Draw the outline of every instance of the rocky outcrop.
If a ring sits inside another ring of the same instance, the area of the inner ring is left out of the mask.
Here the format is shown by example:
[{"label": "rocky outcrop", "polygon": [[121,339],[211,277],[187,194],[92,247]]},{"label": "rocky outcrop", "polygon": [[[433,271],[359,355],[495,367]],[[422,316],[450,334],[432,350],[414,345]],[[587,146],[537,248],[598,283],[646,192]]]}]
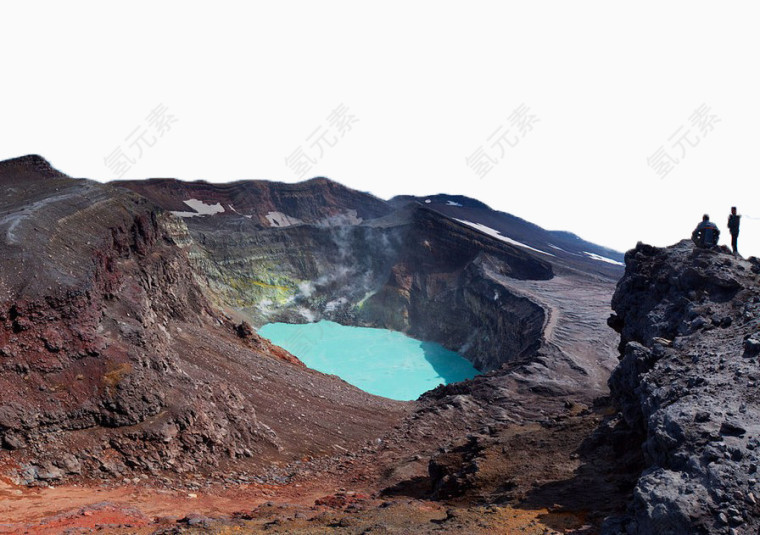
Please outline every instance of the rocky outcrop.
[{"label": "rocky outcrop", "polygon": [[540,343],[544,324],[544,309],[528,299],[514,294],[487,273],[490,268],[512,279],[550,279],[553,275],[551,266],[520,251],[502,247],[498,242],[455,222],[443,218],[424,208],[415,207],[404,230],[390,275],[381,288],[363,302],[357,315],[359,323],[404,331],[420,339],[435,341],[464,355],[482,372],[500,368],[502,364],[534,354]]},{"label": "rocky outcrop", "polygon": [[727,249],[697,250],[688,240],[664,249],[641,244],[626,254],[626,274],[620,281],[612,302],[615,313],[608,322],[621,334],[621,362],[608,381],[630,434],[630,448],[642,448],[646,467],[638,481],[627,516],[608,519],[604,533],[678,534],[715,533],[756,533],[760,525],[758,468],[760,440],[760,415],[757,392],[760,373],[755,341],[760,339],[760,293],[758,260],[746,261],[732,257]]}]

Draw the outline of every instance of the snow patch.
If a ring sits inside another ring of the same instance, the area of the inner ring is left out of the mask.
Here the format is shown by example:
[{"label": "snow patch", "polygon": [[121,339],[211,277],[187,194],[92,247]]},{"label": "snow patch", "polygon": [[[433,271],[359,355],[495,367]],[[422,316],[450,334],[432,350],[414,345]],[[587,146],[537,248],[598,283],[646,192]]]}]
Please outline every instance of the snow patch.
[{"label": "snow patch", "polygon": [[430,204],[432,201],[430,199],[426,199],[424,202],[427,204]]},{"label": "snow patch", "polygon": [[289,216],[281,212],[269,212],[265,217],[269,222],[271,227],[286,227],[304,223],[303,221],[297,218]]},{"label": "snow patch", "polygon": [[555,255],[535,248],[523,243],[502,235],[499,231],[496,230],[481,224],[459,219],[455,219],[455,220],[470,226],[483,233],[491,236],[509,244],[524,248],[546,255],[554,257]]},{"label": "snow patch", "polygon": [[568,252],[563,249],[553,244],[548,244],[548,246],[552,248],[561,251],[566,252]]},{"label": "snow patch", "polygon": [[241,215],[245,217],[249,218],[253,217],[250,215],[246,215],[241,213],[236,210],[232,204],[228,204],[228,208],[233,212],[239,215]]},{"label": "snow patch", "polygon": [[194,212],[172,211],[171,213],[176,216],[186,218],[199,216],[212,215],[225,212],[225,210],[219,202],[214,205],[210,205],[206,204],[202,201],[195,199],[182,201],[195,211]]},{"label": "snow patch", "polygon": [[459,203],[449,200],[446,202],[447,206],[453,206],[462,207],[463,205]]},{"label": "snow patch", "polygon": [[620,266],[625,266],[625,264],[623,263],[597,254],[584,251],[583,253],[595,260],[596,260]]}]

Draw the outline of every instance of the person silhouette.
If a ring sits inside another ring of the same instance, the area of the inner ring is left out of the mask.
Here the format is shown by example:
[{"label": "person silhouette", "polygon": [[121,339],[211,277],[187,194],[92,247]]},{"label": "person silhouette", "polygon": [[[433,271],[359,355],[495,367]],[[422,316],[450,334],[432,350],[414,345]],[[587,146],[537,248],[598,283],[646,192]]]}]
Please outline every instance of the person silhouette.
[{"label": "person silhouette", "polygon": [[720,232],[717,226],[709,220],[709,215],[705,214],[702,220],[695,229],[692,234],[692,239],[697,246],[703,248],[713,247],[717,245]]},{"label": "person silhouette", "polygon": [[731,207],[731,213],[728,219],[728,226],[732,239],[731,243],[734,255],[734,256],[738,256],[738,240],[740,221],[741,216],[737,215],[737,211],[736,207]]}]

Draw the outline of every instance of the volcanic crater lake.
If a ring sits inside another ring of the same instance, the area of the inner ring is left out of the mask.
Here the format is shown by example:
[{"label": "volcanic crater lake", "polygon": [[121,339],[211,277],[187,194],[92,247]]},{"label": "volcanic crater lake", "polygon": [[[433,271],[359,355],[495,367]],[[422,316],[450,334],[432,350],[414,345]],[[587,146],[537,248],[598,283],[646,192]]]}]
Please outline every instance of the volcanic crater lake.
[{"label": "volcanic crater lake", "polygon": [[261,336],[284,348],[304,362],[309,367],[324,373],[337,375],[347,382],[369,393],[397,400],[412,400],[436,386],[460,381],[471,378],[480,373],[464,357],[435,343],[416,340],[401,333],[384,329],[345,326],[332,322],[323,320],[315,323],[301,324],[273,323],[264,325],[258,331]]}]

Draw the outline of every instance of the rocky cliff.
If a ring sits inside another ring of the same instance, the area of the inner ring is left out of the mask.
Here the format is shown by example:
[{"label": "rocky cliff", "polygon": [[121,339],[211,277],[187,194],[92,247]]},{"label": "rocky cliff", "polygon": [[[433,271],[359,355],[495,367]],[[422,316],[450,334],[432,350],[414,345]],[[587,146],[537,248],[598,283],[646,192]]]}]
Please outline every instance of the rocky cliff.
[{"label": "rocky cliff", "polygon": [[628,430],[628,450],[642,449],[645,464],[626,515],[609,519],[604,533],[678,534],[757,533],[760,523],[760,490],[757,471],[760,442],[760,400],[757,391],[760,380],[760,262],[753,258],[745,260],[735,258],[724,248],[713,250],[696,249],[689,240],[664,249],[640,244],[625,255],[626,271],[617,288],[612,303],[615,313],[608,322],[620,333],[621,361],[608,382],[624,421],[617,431]]},{"label": "rocky cliff", "polygon": [[[459,216],[468,220],[452,217],[450,202],[426,202],[398,198],[389,204],[368,194],[352,191],[325,179],[316,179],[294,186],[253,181],[224,185],[158,180],[117,183],[121,187],[132,189],[182,218],[192,239],[183,244],[199,272],[203,273],[218,298],[216,304],[258,326],[271,321],[306,322],[325,318],[345,324],[389,328],[441,344],[466,356],[482,371],[496,370],[506,363],[530,358],[543,343],[551,307],[532,297],[536,294],[517,291],[506,281],[551,281],[556,269],[573,276],[612,283],[616,272],[615,260],[598,261],[583,250],[593,248],[584,242],[572,250],[568,244],[549,253],[502,235],[471,220],[500,221],[485,205],[479,204]],[[529,242],[531,230],[544,240],[546,232],[528,224],[520,236]],[[193,205],[200,211],[194,213],[186,211]]]},{"label": "rocky cliff", "polygon": [[[210,293],[202,276],[193,270],[181,242],[190,240],[182,222],[138,195],[124,189],[66,177],[37,156],[0,163],[0,183],[4,194],[0,200],[0,377],[0,438],[2,462],[20,482],[58,481],[72,475],[112,477],[164,473],[211,473],[221,466],[228,466],[227,475],[307,455],[330,452],[337,446],[356,445],[379,434],[403,410],[400,405],[370,396],[336,379],[306,369],[295,358],[258,337],[251,329],[233,322],[207,300]],[[306,419],[335,423],[307,430],[296,422]]]}]

